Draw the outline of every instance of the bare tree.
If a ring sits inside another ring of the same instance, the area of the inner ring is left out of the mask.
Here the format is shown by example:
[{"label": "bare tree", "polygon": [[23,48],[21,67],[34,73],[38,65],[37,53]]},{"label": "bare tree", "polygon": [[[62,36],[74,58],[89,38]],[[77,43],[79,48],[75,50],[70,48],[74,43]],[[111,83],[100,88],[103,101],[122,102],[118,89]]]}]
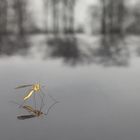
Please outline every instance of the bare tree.
[{"label": "bare tree", "polygon": [[7,0],[0,0],[0,32],[2,33],[6,33],[7,31],[7,14],[8,8],[8,4]]},{"label": "bare tree", "polygon": [[75,4],[75,0],[69,0],[68,8],[69,12],[69,31],[73,32],[74,30],[74,14]]},{"label": "bare tree", "polygon": [[62,16],[63,22],[63,31],[66,32],[67,30],[68,23],[67,18],[68,14],[67,14],[68,0],[61,0],[62,4],[62,8],[63,12]]},{"label": "bare tree", "polygon": [[111,32],[121,33],[123,29],[123,22],[125,11],[124,0],[101,0],[102,8],[102,22],[101,20],[102,26],[102,33],[113,33]]},{"label": "bare tree", "polygon": [[54,33],[58,33],[59,29],[59,10],[58,5],[59,1],[57,0],[53,0],[51,1],[52,3],[52,14],[53,22],[52,20],[53,24],[53,29]]},{"label": "bare tree", "polygon": [[25,30],[25,21],[27,16],[26,11],[27,2],[24,0],[14,0],[14,8],[15,12],[16,20],[17,25],[19,34],[23,34]]},{"label": "bare tree", "polygon": [[106,31],[107,28],[106,25],[107,27],[106,23],[107,13],[106,5],[106,1],[105,0],[101,0],[102,12],[101,25],[101,33],[104,33],[102,34],[107,33],[107,29]]},{"label": "bare tree", "polygon": [[[53,32],[56,33],[60,32],[60,26],[64,29],[61,29],[65,32],[72,31],[74,30],[74,13],[76,0],[44,0],[45,8],[45,13],[46,21],[45,25],[46,23],[46,28],[49,28],[47,27],[49,22],[49,21],[47,20],[52,19],[51,21],[53,28]],[[52,18],[47,18],[50,16]]]},{"label": "bare tree", "polygon": [[74,13],[76,0],[61,0],[63,7],[63,16],[62,14],[63,18],[63,26],[64,32],[67,32],[75,30],[74,29]]},{"label": "bare tree", "polygon": [[49,20],[50,6],[51,0],[44,0],[44,4],[45,8],[44,6],[45,19],[45,28],[48,33],[49,29]]}]

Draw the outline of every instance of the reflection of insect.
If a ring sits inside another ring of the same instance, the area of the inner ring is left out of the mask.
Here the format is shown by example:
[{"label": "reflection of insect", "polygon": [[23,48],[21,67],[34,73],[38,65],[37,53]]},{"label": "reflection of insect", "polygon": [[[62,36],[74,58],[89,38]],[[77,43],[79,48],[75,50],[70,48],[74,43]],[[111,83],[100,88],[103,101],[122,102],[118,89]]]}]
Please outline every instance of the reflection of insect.
[{"label": "reflection of insect", "polygon": [[41,90],[41,85],[37,83],[38,84],[28,85],[24,85],[16,87],[15,89],[23,88],[28,87],[32,87],[24,98],[24,101],[28,99],[32,96],[33,93],[39,93]]},{"label": "reflection of insect", "polygon": [[26,115],[18,116],[17,118],[22,120],[30,118],[42,116],[44,113],[40,110],[33,109],[31,106],[25,105],[21,107],[26,110],[30,113],[32,113],[30,115]]},{"label": "reflection of insect", "polygon": [[31,106],[25,105],[21,107],[26,110],[30,113],[32,114],[29,115],[24,115],[18,116],[16,117],[20,120],[23,120],[31,118],[43,116],[43,115],[46,116],[48,115],[48,113],[53,106],[57,103],[59,103],[57,101],[51,105],[48,109],[46,113],[42,112],[42,108],[40,108],[40,110],[33,109]]}]

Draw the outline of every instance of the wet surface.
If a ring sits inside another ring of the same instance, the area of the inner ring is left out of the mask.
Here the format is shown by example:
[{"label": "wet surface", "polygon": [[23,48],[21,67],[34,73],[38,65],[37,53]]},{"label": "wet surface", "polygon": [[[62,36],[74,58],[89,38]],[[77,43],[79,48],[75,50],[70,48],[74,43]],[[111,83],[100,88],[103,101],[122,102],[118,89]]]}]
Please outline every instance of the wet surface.
[{"label": "wet surface", "polygon": [[[140,93],[139,95],[140,87],[139,85],[140,81],[140,55],[139,36],[118,36],[114,35],[103,37],[105,36],[68,36],[45,36],[41,35],[15,36],[7,36],[1,37],[0,42],[0,86],[1,84],[0,93],[0,135],[3,139],[10,140],[23,140],[27,139],[31,140],[35,140],[39,139],[44,140],[48,139],[51,140],[118,140],[138,140],[140,137],[139,130],[140,132]],[[17,119],[17,115],[26,113],[10,102],[11,101],[21,102],[22,97],[25,95],[25,90],[15,90],[14,88],[19,85],[35,83],[38,82],[47,86],[47,92],[61,102],[55,106],[48,114],[47,118],[32,118],[27,120],[21,121]]]}]

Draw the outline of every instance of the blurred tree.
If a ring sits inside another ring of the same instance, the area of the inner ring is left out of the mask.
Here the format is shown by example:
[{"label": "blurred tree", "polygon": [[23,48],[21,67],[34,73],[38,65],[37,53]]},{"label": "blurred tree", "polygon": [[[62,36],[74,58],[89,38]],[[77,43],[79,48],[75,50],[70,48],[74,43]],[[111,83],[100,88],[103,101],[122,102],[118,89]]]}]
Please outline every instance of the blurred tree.
[{"label": "blurred tree", "polygon": [[64,32],[74,32],[74,21],[75,11],[74,13],[75,8],[76,0],[61,0],[61,1],[63,5],[63,16],[62,14],[63,18],[63,26]]},{"label": "blurred tree", "polygon": [[71,32],[75,31],[74,30],[74,17],[75,1],[77,0],[44,0],[45,10],[46,23],[44,24],[46,24],[46,28],[48,28],[48,23],[50,23],[49,19],[51,19],[51,23],[53,27],[53,32],[56,33],[60,32],[62,29],[64,33],[72,31]]},{"label": "blurred tree", "polygon": [[7,16],[8,8],[8,4],[7,0],[0,0],[0,33],[6,33],[7,31]]},{"label": "blurred tree", "polygon": [[27,8],[28,6],[28,1],[26,0],[14,0],[13,6],[14,4],[14,10],[15,22],[17,26],[18,33],[21,34],[25,33],[25,31],[27,31],[26,27],[27,23],[29,24],[31,20],[31,24],[32,22],[33,24],[32,19],[29,13]]},{"label": "blurred tree", "polygon": [[69,32],[74,32],[74,21],[75,11],[74,13],[75,8],[76,0],[69,0],[68,3],[69,1],[68,6],[69,20],[69,27],[68,28]]},{"label": "blurred tree", "polygon": [[107,9],[106,5],[107,5],[105,0],[101,0],[102,16],[101,21],[101,33],[103,33],[103,34],[108,32],[107,29],[108,29],[107,24],[107,19],[106,21],[107,17]]},{"label": "blurred tree", "polygon": [[102,10],[102,19],[101,24],[102,22],[102,28],[101,32],[104,33],[122,33],[123,31],[123,24],[125,12],[124,0],[101,0]]},{"label": "blurred tree", "polygon": [[58,5],[59,1],[57,0],[51,0],[52,6],[52,10],[53,24],[53,29],[54,33],[58,33],[59,29],[59,10]]},{"label": "blurred tree", "polygon": [[50,7],[49,9],[50,3],[52,1],[48,0],[44,0],[43,3],[44,1],[44,6],[45,20],[45,29],[48,33],[49,29],[49,22],[48,24],[49,16],[49,11]]},{"label": "blurred tree", "polygon": [[102,15],[100,8],[100,6],[98,5],[90,5],[88,8],[89,21],[90,27],[90,33],[94,33],[92,34],[97,33],[99,33],[101,26],[100,27],[101,17],[101,13]]},{"label": "blurred tree", "polygon": [[49,30],[49,26],[50,20],[51,18],[51,21],[52,29],[54,33],[58,33],[59,32],[59,28],[60,24],[59,26],[60,15],[60,11],[59,4],[60,0],[45,0],[43,1],[44,3],[45,8],[44,6],[45,10],[45,24],[47,32]]},{"label": "blurred tree", "polygon": [[130,23],[127,29],[127,32],[132,33],[139,34],[140,32],[140,25],[139,27],[140,23],[140,2],[137,2],[136,5],[135,4],[132,8],[131,6],[131,10],[128,11],[131,11],[130,15],[131,13],[130,19],[131,17],[131,25]]},{"label": "blurred tree", "polygon": [[67,33],[68,23],[68,10],[67,12],[68,6],[68,0],[61,0],[62,4],[62,9],[63,11],[62,15],[63,23],[62,21],[63,27],[64,34],[66,31]]}]

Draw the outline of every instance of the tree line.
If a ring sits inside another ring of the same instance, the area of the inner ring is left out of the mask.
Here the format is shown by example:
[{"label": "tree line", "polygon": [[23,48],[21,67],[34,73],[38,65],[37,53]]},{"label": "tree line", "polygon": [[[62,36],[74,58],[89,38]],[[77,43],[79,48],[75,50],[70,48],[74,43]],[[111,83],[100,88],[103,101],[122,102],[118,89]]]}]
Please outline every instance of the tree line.
[{"label": "tree line", "polygon": [[[28,0],[0,0],[0,32],[2,33],[6,33],[11,31],[15,31],[21,34],[27,31],[31,30],[31,28],[35,28],[33,16],[31,12],[29,12],[29,4]],[[75,20],[74,13],[76,0],[43,0],[44,6],[45,24],[46,22],[44,31],[48,32],[50,31],[56,33],[61,32],[59,31],[67,33],[68,32],[74,32],[74,18]],[[48,27],[50,21],[49,19],[51,16],[51,29],[49,29],[49,25]]]},{"label": "tree line", "polygon": [[[44,23],[43,29],[40,28],[36,25],[37,19],[34,19],[33,13],[29,10],[29,0],[0,0],[0,33],[13,33],[11,32],[22,34],[26,32],[35,32],[56,33],[54,34],[61,33],[74,33],[78,30],[75,27],[75,11],[76,5],[78,0],[42,0],[43,4]],[[91,29],[95,27],[95,23],[98,16],[98,18],[100,26],[100,33],[104,34],[107,33],[120,33],[122,34],[127,31],[131,32],[136,31],[140,31],[139,25],[140,21],[140,9],[139,11],[140,3],[135,9],[134,7],[132,11],[126,7],[126,1],[124,0],[99,0],[100,3],[99,8],[95,8],[95,6],[90,6],[90,13],[86,16],[92,20]],[[130,18],[136,19],[135,20],[135,22],[131,22],[132,24],[126,29],[125,25],[129,20],[130,22]],[[82,32],[84,27],[82,25]]]}]

